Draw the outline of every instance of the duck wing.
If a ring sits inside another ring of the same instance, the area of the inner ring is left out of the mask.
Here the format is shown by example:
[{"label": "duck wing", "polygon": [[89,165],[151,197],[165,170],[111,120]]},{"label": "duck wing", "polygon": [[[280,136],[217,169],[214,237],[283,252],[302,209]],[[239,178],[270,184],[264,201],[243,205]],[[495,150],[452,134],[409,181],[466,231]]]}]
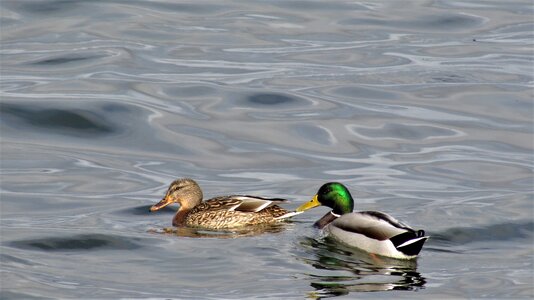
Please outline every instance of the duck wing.
[{"label": "duck wing", "polygon": [[275,198],[267,198],[254,196],[242,195],[234,195],[228,196],[218,197],[208,200],[196,206],[195,209],[198,208],[202,210],[226,210],[230,211],[253,212],[258,212],[275,205],[280,203],[287,202],[287,199]]},{"label": "duck wing", "polygon": [[390,215],[382,212],[376,211],[362,211],[358,213],[369,215],[381,220],[388,222],[391,225],[398,228],[404,229],[410,231],[415,231],[411,227],[406,224],[401,222]]},{"label": "duck wing", "polygon": [[275,205],[280,203],[287,202],[287,199],[277,198],[267,198],[254,196],[242,195],[235,196],[230,196],[234,199],[242,201],[239,205],[235,206],[232,210],[247,212],[258,212]]},{"label": "duck wing", "polygon": [[369,238],[382,241],[392,238],[410,231],[412,236],[415,232],[415,231],[406,225],[400,222],[394,218],[384,213],[372,211],[365,211],[361,212],[355,212],[342,215],[330,224],[345,231],[364,235]]}]

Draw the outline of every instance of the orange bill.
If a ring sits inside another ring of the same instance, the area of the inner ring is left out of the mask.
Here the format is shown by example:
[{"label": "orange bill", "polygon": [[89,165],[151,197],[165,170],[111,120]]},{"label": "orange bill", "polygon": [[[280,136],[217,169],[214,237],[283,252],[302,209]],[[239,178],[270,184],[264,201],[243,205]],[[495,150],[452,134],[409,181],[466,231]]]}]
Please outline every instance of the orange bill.
[{"label": "orange bill", "polygon": [[165,197],[159,202],[151,207],[150,210],[151,212],[156,211],[167,206],[173,202],[170,199],[170,197]]}]

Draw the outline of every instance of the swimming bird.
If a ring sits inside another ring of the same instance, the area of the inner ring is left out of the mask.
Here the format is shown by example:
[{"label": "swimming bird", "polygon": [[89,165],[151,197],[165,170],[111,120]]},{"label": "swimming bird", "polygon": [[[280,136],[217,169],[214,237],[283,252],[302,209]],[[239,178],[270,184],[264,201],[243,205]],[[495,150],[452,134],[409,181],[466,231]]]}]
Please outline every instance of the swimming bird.
[{"label": "swimming bird", "polygon": [[353,212],[354,202],[349,190],[342,184],[337,182],[330,182],[321,186],[317,193],[312,200],[298,207],[296,211],[301,212],[322,205],[333,209],[325,215],[314,224],[315,227],[323,229],[327,235],[344,244],[364,250],[368,252],[384,256],[402,259],[408,259],[415,258],[421,250],[423,245],[428,238],[423,230],[415,230],[385,213],[376,211],[369,211]]},{"label": "swimming bird", "polygon": [[267,198],[254,196],[242,195],[219,196],[203,202],[203,194],[200,187],[193,179],[187,178],[184,178],[173,181],[170,185],[164,197],[161,201],[150,208],[150,211],[156,211],[164,207],[173,203],[179,203],[180,207],[172,221],[173,226],[182,227],[184,226],[208,229],[221,229],[234,228],[251,225],[268,224],[273,224],[282,221],[299,213],[286,210],[277,205],[288,200],[277,198]]}]

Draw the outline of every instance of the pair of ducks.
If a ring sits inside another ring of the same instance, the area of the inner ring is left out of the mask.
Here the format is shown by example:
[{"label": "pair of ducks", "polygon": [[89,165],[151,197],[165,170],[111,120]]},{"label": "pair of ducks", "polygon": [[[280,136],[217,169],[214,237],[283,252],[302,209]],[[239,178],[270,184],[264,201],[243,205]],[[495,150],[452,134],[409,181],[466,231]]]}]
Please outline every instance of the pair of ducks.
[{"label": "pair of ducks", "polygon": [[342,183],[332,182],[322,185],[312,200],[300,206],[293,212],[284,209],[277,205],[287,200],[278,198],[266,198],[254,196],[236,195],[216,197],[203,202],[203,194],[198,184],[193,179],[186,178],[176,180],[170,185],[164,198],[158,203],[152,206],[150,210],[155,211],[173,203],[179,203],[180,207],[173,219],[173,225],[179,227],[184,226],[208,229],[223,229],[234,228],[251,225],[270,224],[280,222],[311,208],[323,205],[333,209],[316,222],[314,226],[323,230],[331,237],[347,245],[361,249],[368,252],[394,258],[407,259],[415,258],[428,238],[422,230],[415,230],[385,213],[374,211],[353,212],[354,202],[349,190]]}]

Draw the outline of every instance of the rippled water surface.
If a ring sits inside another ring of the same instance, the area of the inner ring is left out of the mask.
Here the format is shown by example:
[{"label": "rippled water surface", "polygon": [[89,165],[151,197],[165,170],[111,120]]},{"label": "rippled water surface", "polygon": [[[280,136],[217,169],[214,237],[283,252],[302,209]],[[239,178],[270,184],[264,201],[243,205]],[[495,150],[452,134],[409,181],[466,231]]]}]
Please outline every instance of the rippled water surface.
[{"label": "rippled water surface", "polygon": [[[1,285],[1,299],[70,298],[297,299],[326,297],[355,298],[534,298],[533,143],[533,10],[532,1],[164,1],[25,1],[5,0],[1,2]],[[347,185],[357,199],[356,209],[385,211],[432,235],[417,261],[400,261],[373,257],[324,238],[310,225],[328,210],[322,207],[295,217],[292,222],[260,231],[255,229],[219,233],[168,229],[176,207],[149,214],[148,207],[160,199],[171,180],[185,176],[197,179],[207,197],[236,193],[288,198],[290,210],[310,199],[322,183],[337,180]]]}]

